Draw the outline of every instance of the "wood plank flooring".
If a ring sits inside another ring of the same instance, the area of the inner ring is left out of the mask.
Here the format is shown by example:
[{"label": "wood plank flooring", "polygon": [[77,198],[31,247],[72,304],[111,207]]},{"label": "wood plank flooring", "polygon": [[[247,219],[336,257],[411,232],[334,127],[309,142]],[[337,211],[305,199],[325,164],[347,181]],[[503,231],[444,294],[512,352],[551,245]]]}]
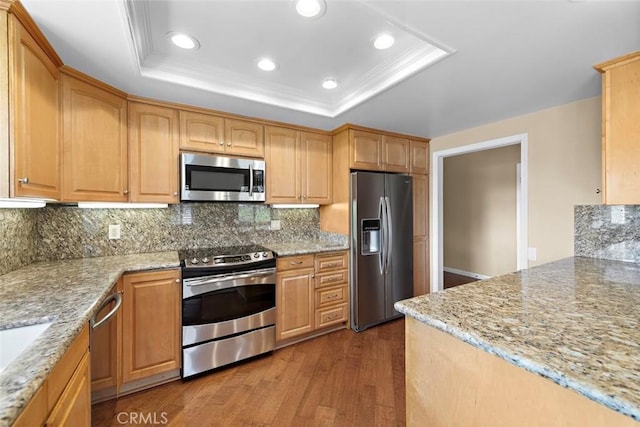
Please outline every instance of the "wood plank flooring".
[{"label": "wood plank flooring", "polygon": [[443,288],[446,289],[480,280],[471,277],[448,272],[444,271],[443,274]]},{"label": "wood plank flooring", "polygon": [[95,405],[92,409],[92,426],[136,425],[130,417],[146,417],[147,425],[159,424],[171,426],[399,426],[405,426],[404,331],[404,319],[400,319],[357,333],[345,329],[275,351],[270,355],[216,371],[192,380],[177,381],[116,400]]}]

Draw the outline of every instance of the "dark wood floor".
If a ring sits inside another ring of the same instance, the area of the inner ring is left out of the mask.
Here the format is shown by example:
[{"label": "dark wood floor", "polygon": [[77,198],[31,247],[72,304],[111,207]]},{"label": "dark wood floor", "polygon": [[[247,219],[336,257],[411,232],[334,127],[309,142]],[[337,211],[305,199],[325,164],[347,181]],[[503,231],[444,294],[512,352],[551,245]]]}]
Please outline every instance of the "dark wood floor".
[{"label": "dark wood floor", "polygon": [[343,330],[275,351],[270,355],[225,369],[189,381],[177,381],[126,397],[93,406],[92,426],[119,426],[118,419],[126,421],[131,413],[154,414],[158,423],[171,426],[405,426],[404,335],[404,320],[400,319],[357,333],[350,330]]},{"label": "dark wood floor", "polygon": [[480,280],[470,277],[456,274],[444,271],[443,276],[443,288],[446,289]]}]

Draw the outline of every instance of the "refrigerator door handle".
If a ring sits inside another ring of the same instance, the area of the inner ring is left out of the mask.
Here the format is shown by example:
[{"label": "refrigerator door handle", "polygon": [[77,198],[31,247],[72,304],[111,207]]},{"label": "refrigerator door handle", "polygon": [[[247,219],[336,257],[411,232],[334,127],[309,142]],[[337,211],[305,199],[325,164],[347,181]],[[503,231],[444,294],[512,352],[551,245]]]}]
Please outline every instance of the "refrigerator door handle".
[{"label": "refrigerator door handle", "polygon": [[391,219],[393,216],[391,209],[391,205],[389,201],[389,198],[385,196],[386,214],[387,231],[386,242],[386,254],[387,258],[385,264],[385,273],[386,275],[389,271],[391,261],[393,252],[393,227]]},{"label": "refrigerator door handle", "polygon": [[379,204],[379,216],[381,224],[380,249],[378,256],[378,262],[380,274],[384,276],[385,266],[384,264],[386,257],[385,247],[386,243],[386,233],[385,210],[385,206],[383,197],[380,197]]}]

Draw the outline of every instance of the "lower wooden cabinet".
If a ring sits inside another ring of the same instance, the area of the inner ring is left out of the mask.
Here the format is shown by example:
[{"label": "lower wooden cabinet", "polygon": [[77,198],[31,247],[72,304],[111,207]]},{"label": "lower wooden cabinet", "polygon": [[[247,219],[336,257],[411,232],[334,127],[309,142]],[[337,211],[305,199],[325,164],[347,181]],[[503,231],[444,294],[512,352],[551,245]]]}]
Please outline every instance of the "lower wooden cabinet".
[{"label": "lower wooden cabinet", "polygon": [[[180,271],[176,269],[141,272],[123,275],[112,292],[122,292],[122,305],[119,312],[105,324],[92,331],[91,348],[91,387],[93,404],[156,385],[179,377],[180,362],[180,330],[181,326],[180,311],[181,304],[180,285]],[[96,317],[100,320],[113,306],[108,305]]]},{"label": "lower wooden cabinet", "polygon": [[89,357],[89,326],[87,325],[74,341],[31,400],[16,420],[13,426],[19,427],[50,426],[84,426],[89,427],[91,423],[91,397]]},{"label": "lower wooden cabinet", "polygon": [[348,255],[346,251],[330,253],[277,258],[277,265],[276,310],[277,314],[276,331],[276,341],[281,344],[289,339],[309,335],[321,329],[347,323],[349,318],[348,293]]},{"label": "lower wooden cabinet", "polygon": [[180,311],[181,300],[180,271],[176,269],[123,275],[123,293],[122,361],[122,384],[162,374],[180,370],[181,329]]}]

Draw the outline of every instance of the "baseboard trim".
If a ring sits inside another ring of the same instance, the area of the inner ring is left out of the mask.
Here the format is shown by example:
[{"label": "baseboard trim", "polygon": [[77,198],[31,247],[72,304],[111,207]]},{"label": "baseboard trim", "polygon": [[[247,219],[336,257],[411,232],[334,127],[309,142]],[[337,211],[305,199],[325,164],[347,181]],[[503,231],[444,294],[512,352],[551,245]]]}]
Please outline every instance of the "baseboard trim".
[{"label": "baseboard trim", "polygon": [[466,271],[448,267],[443,267],[443,271],[455,274],[469,277],[479,279],[481,280],[490,278],[491,276],[482,275],[480,274]]}]

